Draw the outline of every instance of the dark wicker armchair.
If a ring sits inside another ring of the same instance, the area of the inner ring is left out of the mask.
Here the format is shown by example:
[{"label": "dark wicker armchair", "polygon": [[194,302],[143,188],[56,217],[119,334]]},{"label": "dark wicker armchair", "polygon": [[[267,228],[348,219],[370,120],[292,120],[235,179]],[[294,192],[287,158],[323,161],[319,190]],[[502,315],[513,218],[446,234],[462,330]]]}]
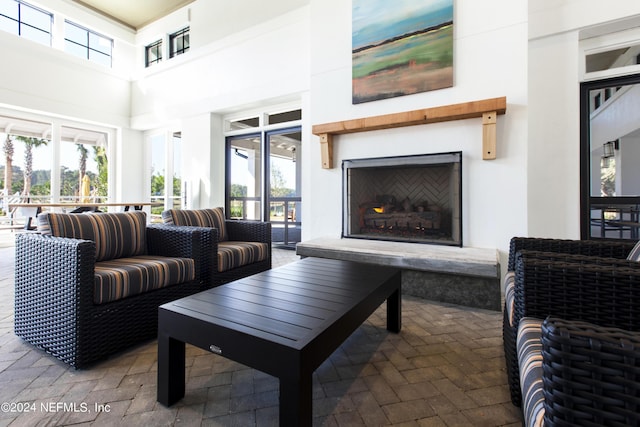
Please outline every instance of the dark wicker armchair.
[{"label": "dark wicker armchair", "polygon": [[[640,330],[640,316],[634,315],[639,309],[640,285],[640,264],[625,259],[634,247],[634,243],[624,242],[560,240],[555,239],[514,238],[511,242],[507,277],[503,331],[504,346],[508,377],[513,403],[519,407],[522,401],[519,363],[523,363],[522,350],[518,354],[517,339],[521,347],[540,345],[540,325],[545,318],[553,316],[564,322],[580,321],[592,323],[591,328],[618,328],[628,333]],[[538,406],[534,405],[533,398],[529,395],[524,405],[525,419],[527,426],[537,416],[553,417],[558,423],[561,418],[550,410],[550,403],[538,394]],[[580,405],[589,408],[609,395],[604,392],[592,392],[592,400],[583,400]],[[569,409],[560,410],[572,423],[585,414]],[[525,381],[535,381],[539,372],[526,371],[531,377]],[[546,387],[557,387],[545,380],[544,396],[549,396]],[[554,363],[545,356],[543,367],[548,372],[546,363]],[[578,398],[568,391],[569,400]],[[593,387],[609,387],[603,382]],[[605,341],[609,339],[606,335],[600,338]],[[518,325],[521,329],[518,337]]]},{"label": "dark wicker armchair", "polygon": [[45,221],[51,220],[54,224],[48,231],[45,226],[42,231],[52,235],[30,234],[17,234],[16,239],[15,272],[15,333],[32,344],[75,368],[84,368],[95,362],[144,340],[154,338],[157,333],[157,310],[159,305],[200,291],[208,278],[204,272],[208,271],[209,258],[201,255],[209,252],[212,238],[210,229],[187,227],[163,228],[147,227],[144,212],[107,214],[54,214],[42,215]]},{"label": "dark wicker armchair", "polygon": [[544,409],[544,421],[546,426],[569,425],[636,426],[640,425],[640,333],[618,328],[611,328],[584,322],[548,317],[542,325],[542,347],[543,361],[542,370]]},{"label": "dark wicker armchair", "polygon": [[162,212],[163,223],[169,227],[176,225],[183,226],[210,227],[213,231],[213,239],[211,257],[212,270],[210,276],[209,288],[217,286],[270,269],[272,265],[272,245],[271,224],[266,222],[239,220],[226,220],[223,208],[219,207],[210,209],[184,210],[171,209]]}]

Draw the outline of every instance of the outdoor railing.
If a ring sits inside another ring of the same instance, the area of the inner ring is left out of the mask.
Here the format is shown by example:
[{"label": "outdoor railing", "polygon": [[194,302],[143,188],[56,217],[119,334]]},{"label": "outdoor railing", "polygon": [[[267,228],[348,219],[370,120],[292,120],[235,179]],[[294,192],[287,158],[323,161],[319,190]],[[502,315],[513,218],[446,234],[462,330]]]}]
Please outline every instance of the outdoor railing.
[{"label": "outdoor railing", "polygon": [[[269,197],[269,216],[268,220],[272,225],[272,238],[274,243],[287,246],[294,244],[300,241],[300,235],[301,223],[300,219],[301,205],[301,197]],[[230,202],[229,215],[231,219],[252,220],[259,220],[261,216],[261,197],[231,197]]]},{"label": "outdoor railing", "polygon": [[270,197],[270,221],[272,225],[272,238],[274,243],[286,246],[290,246],[301,241],[301,222],[299,217],[301,205],[301,197]]}]

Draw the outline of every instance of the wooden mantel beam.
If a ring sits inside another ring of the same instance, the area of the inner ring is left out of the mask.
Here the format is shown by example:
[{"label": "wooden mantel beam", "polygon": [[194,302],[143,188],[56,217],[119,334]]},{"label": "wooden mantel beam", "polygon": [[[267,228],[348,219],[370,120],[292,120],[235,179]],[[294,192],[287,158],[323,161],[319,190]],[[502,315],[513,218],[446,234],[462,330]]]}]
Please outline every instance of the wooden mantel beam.
[{"label": "wooden mantel beam", "polygon": [[316,125],[312,126],[312,133],[319,136],[322,149],[322,168],[333,168],[332,154],[333,150],[333,136],[336,135],[409,126],[475,118],[483,118],[483,159],[495,159],[496,147],[496,131],[497,115],[506,114],[506,97],[488,99],[422,109],[410,111]]}]

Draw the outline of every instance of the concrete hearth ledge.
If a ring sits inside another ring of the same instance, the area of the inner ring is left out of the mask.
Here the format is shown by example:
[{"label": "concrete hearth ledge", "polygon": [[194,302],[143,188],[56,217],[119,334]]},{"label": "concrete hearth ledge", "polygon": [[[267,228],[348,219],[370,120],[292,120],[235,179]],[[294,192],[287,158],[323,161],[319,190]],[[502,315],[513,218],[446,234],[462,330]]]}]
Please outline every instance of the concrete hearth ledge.
[{"label": "concrete hearth ledge", "polygon": [[457,247],[411,243],[342,238],[319,238],[298,243],[296,247],[296,254],[302,256],[327,258],[388,265],[404,269],[490,278],[499,278],[500,274],[499,261],[499,255],[497,249],[462,247]]}]

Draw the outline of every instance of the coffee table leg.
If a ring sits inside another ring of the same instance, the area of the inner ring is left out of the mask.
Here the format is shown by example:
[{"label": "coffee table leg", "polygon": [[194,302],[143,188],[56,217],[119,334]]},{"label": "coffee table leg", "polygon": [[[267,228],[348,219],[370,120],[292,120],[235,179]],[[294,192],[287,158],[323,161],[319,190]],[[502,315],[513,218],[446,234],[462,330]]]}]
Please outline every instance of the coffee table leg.
[{"label": "coffee table leg", "polygon": [[180,400],[185,395],[185,343],[172,338],[165,334],[158,332],[158,368],[157,401],[166,406],[170,406]]},{"label": "coffee table leg", "polygon": [[309,374],[301,376],[298,380],[293,379],[280,379],[280,405],[279,412],[280,426],[298,426],[303,427],[312,425],[312,376],[310,372]]},{"label": "coffee table leg", "polygon": [[401,292],[399,286],[387,299],[387,330],[397,333],[400,332],[402,324],[401,319]]}]

